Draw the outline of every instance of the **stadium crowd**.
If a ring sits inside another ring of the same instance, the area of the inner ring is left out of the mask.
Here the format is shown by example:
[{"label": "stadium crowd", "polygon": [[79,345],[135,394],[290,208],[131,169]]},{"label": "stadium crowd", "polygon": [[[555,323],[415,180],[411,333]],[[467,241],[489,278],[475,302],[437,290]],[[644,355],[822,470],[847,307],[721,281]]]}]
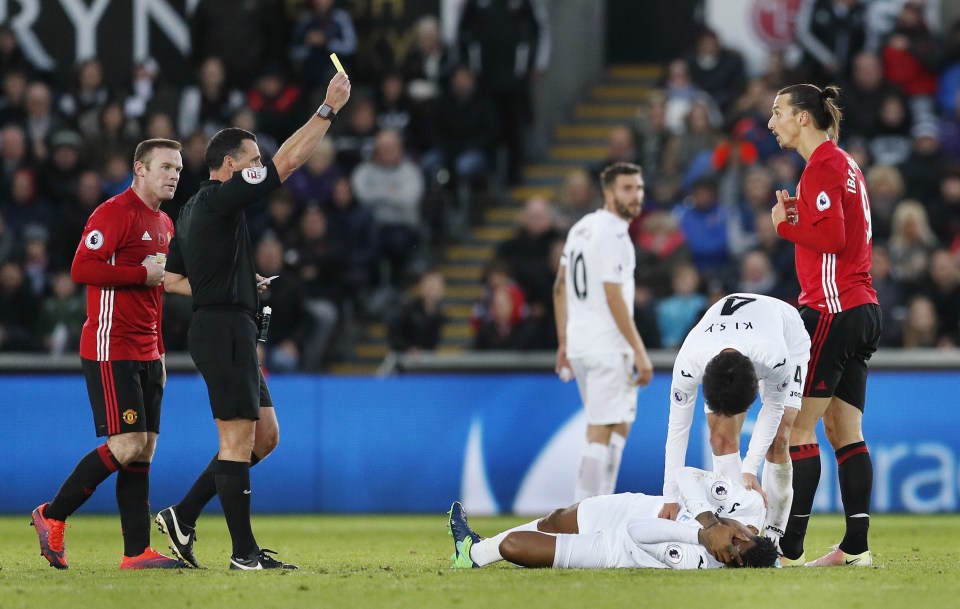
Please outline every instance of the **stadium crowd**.
[{"label": "stadium crowd", "polygon": [[[804,58],[794,65],[772,52],[763,74],[749,75],[741,56],[704,28],[692,49],[665,65],[661,85],[638,110],[637,119],[611,129],[604,160],[569,172],[554,198],[526,200],[516,236],[500,244],[483,272],[484,293],[472,316],[475,349],[553,349],[556,344],[550,289],[567,229],[600,205],[597,175],[611,161],[633,161],[643,166],[646,191],[644,214],[630,227],[638,255],[635,318],[648,348],[675,348],[713,299],[735,289],[797,301],[792,245],[775,234],[769,216],[776,188],[794,191],[803,165],[798,154],[781,151],[766,126],[777,89],[792,82],[837,83],[842,87],[840,144],[855,157],[867,179],[873,231],[873,277],[884,316],[883,346],[955,348],[960,342],[960,22],[935,35],[919,2],[906,1],[887,27],[872,26],[858,0],[808,0],[796,37]],[[367,318],[388,322],[388,340],[395,351],[436,348],[444,321],[442,276],[429,270],[444,244],[462,238],[451,211],[497,196],[494,181],[516,184],[521,178],[524,127],[530,122],[530,82],[549,65],[547,26],[536,2],[501,3],[511,18],[476,10],[477,0],[466,1],[454,46],[443,42],[438,21],[427,16],[415,24],[415,40],[406,56],[376,67],[358,86],[335,129],[304,167],[249,218],[260,274],[282,276],[261,299],[274,308],[267,364],[274,371],[317,370],[349,356],[352,328]],[[194,78],[180,86],[150,59],[135,66],[127,82],[116,82],[95,57],[79,62],[70,81],[35,69],[9,26],[0,28],[0,352],[75,352],[85,314],[81,288],[72,282],[68,270],[85,222],[94,207],[129,186],[133,147],[148,136],[182,140],[184,167],[175,199],[163,207],[172,218],[208,174],[202,158],[207,139],[223,126],[240,126],[257,134],[261,150],[269,155],[318,104],[332,67],[326,55],[336,51],[348,66],[358,47],[351,15],[332,0],[310,0],[295,12],[258,13],[266,3],[246,3],[227,20],[205,19],[222,1],[199,0],[192,24]],[[190,301],[168,294],[162,330],[167,350],[185,350]],[[237,53],[237,31],[249,42]],[[419,280],[416,296],[406,297],[407,288]]]}]

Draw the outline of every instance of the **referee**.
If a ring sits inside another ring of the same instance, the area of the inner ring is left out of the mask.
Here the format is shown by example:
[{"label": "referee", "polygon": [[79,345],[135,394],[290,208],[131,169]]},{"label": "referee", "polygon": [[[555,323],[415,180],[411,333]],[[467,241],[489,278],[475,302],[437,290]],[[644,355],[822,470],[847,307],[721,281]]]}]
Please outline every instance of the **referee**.
[{"label": "referee", "polygon": [[[250,521],[250,467],[255,445],[262,405],[272,405],[259,365],[256,349],[257,338],[258,286],[245,210],[281,185],[312,153],[350,96],[351,85],[345,73],[337,72],[328,85],[325,101],[311,118],[282,144],[272,161],[263,162],[254,134],[241,129],[227,128],[217,133],[208,143],[205,158],[211,176],[182,208],[167,263],[167,290],[192,295],[194,313],[188,336],[190,353],[206,383],[219,438],[219,452],[194,486],[208,484],[211,472],[233,543],[230,570],[293,569],[297,567],[274,559],[256,544]],[[193,528],[174,520],[166,531],[175,552],[196,567],[192,552]],[[271,421],[276,424],[270,408]]]}]

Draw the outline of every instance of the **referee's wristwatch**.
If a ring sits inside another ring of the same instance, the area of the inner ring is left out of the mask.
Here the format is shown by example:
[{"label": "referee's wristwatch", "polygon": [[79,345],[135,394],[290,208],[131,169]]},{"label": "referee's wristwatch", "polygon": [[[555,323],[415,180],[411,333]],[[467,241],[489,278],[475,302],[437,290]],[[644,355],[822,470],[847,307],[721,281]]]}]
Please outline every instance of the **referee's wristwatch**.
[{"label": "referee's wristwatch", "polygon": [[316,113],[317,116],[323,119],[330,121],[331,125],[337,121],[337,115],[332,106],[324,102],[318,109]]}]

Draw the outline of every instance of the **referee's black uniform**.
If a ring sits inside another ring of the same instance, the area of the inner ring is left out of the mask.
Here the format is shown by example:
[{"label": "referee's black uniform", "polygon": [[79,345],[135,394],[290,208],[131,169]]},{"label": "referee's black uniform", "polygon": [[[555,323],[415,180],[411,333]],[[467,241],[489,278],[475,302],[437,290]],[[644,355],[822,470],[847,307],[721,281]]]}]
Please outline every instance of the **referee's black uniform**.
[{"label": "referee's black uniform", "polygon": [[166,267],[168,271],[188,277],[193,295],[193,317],[188,334],[190,354],[206,382],[214,417],[218,419],[259,419],[259,407],[272,405],[259,365],[256,349],[258,301],[252,245],[244,210],[281,185],[278,173],[271,160],[263,166],[239,170],[226,182],[208,180],[201,183],[200,190],[183,206],[176,224],[176,232],[170,246]]}]

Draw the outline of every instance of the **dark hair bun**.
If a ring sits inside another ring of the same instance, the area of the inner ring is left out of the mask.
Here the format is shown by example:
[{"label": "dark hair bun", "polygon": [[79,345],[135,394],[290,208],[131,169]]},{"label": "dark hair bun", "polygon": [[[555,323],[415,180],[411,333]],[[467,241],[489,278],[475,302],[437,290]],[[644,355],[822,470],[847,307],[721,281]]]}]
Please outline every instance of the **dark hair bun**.
[{"label": "dark hair bun", "polygon": [[826,87],[821,91],[820,95],[824,100],[829,99],[838,99],[840,91],[838,87],[834,85],[831,85]]}]

